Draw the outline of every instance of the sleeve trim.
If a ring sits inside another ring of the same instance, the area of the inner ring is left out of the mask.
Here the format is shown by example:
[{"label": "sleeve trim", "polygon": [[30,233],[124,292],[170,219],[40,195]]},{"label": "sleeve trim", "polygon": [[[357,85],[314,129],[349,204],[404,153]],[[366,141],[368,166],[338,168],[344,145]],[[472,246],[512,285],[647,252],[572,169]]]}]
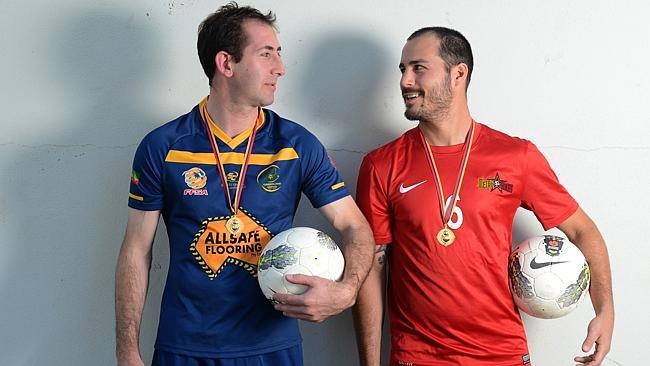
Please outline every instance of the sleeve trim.
[{"label": "sleeve trim", "polygon": [[162,210],[162,204],[154,203],[146,203],[138,201],[135,201],[130,199],[128,203],[128,207],[143,211],[155,211]]},{"label": "sleeve trim", "polygon": [[141,196],[136,195],[129,192],[128,196],[131,198],[141,202],[144,201],[144,198]]},{"label": "sleeve trim", "polygon": [[556,227],[561,224],[576,212],[579,207],[579,206],[575,200],[573,203],[563,214],[559,216],[555,219],[546,223],[543,223],[542,225],[545,231],[550,229]]},{"label": "sleeve trim", "polygon": [[346,189],[342,190],[337,190],[334,194],[330,195],[324,199],[319,201],[315,203],[312,202],[313,207],[317,209],[346,197],[351,195],[350,194]]},{"label": "sleeve trim", "polygon": [[392,237],[390,236],[375,236],[375,240],[376,246],[385,245],[391,245],[392,243]]}]

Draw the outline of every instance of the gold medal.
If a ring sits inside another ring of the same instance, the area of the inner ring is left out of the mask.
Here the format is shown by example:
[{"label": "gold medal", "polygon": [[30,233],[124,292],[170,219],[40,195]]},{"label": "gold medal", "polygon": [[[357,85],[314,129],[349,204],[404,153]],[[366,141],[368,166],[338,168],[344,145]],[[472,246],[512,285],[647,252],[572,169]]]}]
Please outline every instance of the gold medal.
[{"label": "gold medal", "polygon": [[228,219],[226,223],[226,227],[232,234],[236,235],[240,233],[243,229],[244,225],[242,220],[235,216],[234,216],[229,219]]},{"label": "gold medal", "polygon": [[455,235],[452,230],[446,227],[445,227],[439,231],[437,235],[437,239],[440,244],[446,247],[447,246],[451,245],[454,241],[455,239]]}]

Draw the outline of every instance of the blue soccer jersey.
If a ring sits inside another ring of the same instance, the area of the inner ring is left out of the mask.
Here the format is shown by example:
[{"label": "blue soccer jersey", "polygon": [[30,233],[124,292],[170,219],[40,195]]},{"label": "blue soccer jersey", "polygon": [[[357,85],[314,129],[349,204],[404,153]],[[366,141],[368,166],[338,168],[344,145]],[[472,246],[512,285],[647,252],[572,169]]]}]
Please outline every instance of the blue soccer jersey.
[{"label": "blue soccer jersey", "polygon": [[226,229],[226,222],[232,215],[204,122],[209,123],[215,136],[220,158],[226,173],[225,180],[233,200],[244,158],[250,130],[231,139],[223,133],[204,111],[207,98],[188,113],[154,130],[144,138],[135,155],[129,195],[129,206],[139,210],[160,210],[166,225],[170,246],[170,265],[162,301],[156,349],[201,357],[240,357],[283,349],[300,343],[297,321],[275,310],[259,289],[256,277],[257,263],[261,251],[271,237],[280,232],[290,228],[302,193],[308,197],[314,207],[320,207],[349,195],[348,191],[323,146],[317,138],[300,125],[280,117],[270,110],[261,109],[256,127],[256,135],[245,178],[238,214],[242,227],[236,235]]}]

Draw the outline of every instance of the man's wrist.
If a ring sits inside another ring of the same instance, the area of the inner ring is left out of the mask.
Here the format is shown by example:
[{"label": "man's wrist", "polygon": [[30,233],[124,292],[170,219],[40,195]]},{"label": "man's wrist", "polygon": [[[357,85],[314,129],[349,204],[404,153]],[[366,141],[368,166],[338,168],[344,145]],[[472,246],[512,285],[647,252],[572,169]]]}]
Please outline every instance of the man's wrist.
[{"label": "man's wrist", "polygon": [[343,297],[346,301],[347,307],[351,307],[355,304],[357,295],[359,288],[358,284],[358,280],[355,275],[351,278],[342,280],[339,284],[342,288]]},{"label": "man's wrist", "polygon": [[612,301],[608,299],[604,301],[593,301],[592,299],[592,305],[596,316],[603,316],[614,317],[614,305]]},{"label": "man's wrist", "polygon": [[140,358],[140,355],[139,348],[135,346],[118,346],[116,350],[116,358],[119,360],[130,360],[136,358]]}]

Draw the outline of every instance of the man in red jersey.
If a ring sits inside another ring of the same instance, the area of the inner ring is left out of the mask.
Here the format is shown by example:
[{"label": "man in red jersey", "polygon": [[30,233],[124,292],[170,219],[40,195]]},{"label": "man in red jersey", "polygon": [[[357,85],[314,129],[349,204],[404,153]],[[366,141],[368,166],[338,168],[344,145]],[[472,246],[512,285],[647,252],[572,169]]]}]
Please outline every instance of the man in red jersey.
[{"label": "man in red jersey", "polygon": [[363,160],[358,181],[357,200],[373,229],[377,246],[373,268],[359,293],[355,313],[361,365],[379,365],[385,279],[388,272],[387,294],[391,334],[391,365],[435,366],[451,365],[492,366],[531,365],[524,328],[508,287],[507,264],[511,246],[513,218],[519,206],[532,210],[546,230],[557,227],[582,250],[592,270],[591,297],[596,316],[590,323],[581,351],[588,352],[595,346],[593,354],[574,358],[579,365],[599,366],[610,348],[614,319],[610,267],[606,246],[596,226],[561,184],[543,156],[531,142],[501,133],[473,120],[468,109],[466,93],[474,64],[469,42],[457,31],[440,27],[419,29],[409,37],[403,49],[399,67],[402,73],[400,85],[406,107],[405,118],[419,121],[418,126],[386,145],[369,153]]}]

